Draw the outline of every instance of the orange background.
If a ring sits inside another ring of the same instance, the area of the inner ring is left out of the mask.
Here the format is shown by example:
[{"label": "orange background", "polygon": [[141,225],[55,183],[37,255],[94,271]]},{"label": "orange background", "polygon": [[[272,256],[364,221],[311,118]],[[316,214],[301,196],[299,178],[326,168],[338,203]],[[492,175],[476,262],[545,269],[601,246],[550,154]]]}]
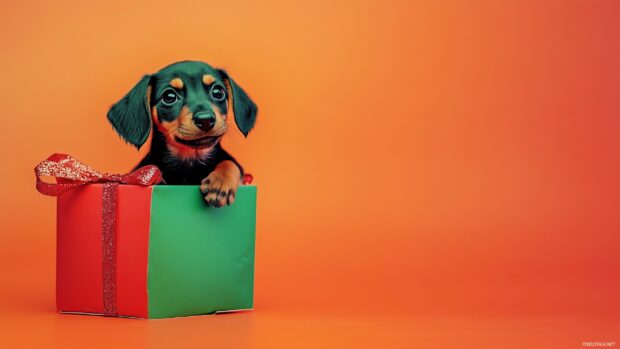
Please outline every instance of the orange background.
[{"label": "orange background", "polygon": [[[319,347],[332,346],[502,348],[581,347],[583,341],[620,341],[620,68],[620,1],[311,1],[293,4],[272,0],[254,1],[123,1],[5,1],[0,5],[2,122],[0,176],[0,342],[37,346],[77,346],[92,342],[104,346],[178,346]],[[254,176],[259,187],[256,269],[256,310],[248,313],[152,321],[57,315],[54,311],[55,200],[36,193],[32,168],[52,152],[66,152],[102,171],[127,171],[143,156],[123,143],[108,125],[105,114],[142,76],[183,58],[202,60],[227,70],[260,106],[256,128],[246,141],[237,130],[228,134],[223,143]]]}]

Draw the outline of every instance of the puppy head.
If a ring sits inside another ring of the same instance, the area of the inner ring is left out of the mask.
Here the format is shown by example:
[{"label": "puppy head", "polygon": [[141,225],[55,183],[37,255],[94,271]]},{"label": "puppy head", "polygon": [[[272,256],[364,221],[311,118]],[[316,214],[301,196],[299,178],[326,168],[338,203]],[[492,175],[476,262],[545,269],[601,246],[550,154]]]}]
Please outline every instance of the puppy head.
[{"label": "puppy head", "polygon": [[222,70],[215,69],[205,63],[185,60],[166,67],[154,74],[143,77],[133,89],[109,110],[108,119],[118,134],[126,141],[139,149],[146,142],[153,123],[164,136],[169,149],[173,154],[185,157],[192,157],[208,152],[217,144],[228,128],[227,119],[229,115],[233,115],[238,128],[246,136],[253,127],[257,112],[257,107],[243,90]]}]

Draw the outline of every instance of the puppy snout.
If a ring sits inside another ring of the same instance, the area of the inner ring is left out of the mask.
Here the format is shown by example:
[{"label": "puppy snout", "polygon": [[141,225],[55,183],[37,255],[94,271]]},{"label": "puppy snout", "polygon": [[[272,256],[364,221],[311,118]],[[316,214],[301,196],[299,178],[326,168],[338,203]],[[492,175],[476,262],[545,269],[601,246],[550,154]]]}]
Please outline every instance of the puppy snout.
[{"label": "puppy snout", "polygon": [[193,121],[196,126],[203,131],[206,132],[212,129],[216,123],[216,119],[214,114],[209,112],[202,112],[195,114],[193,117]]}]

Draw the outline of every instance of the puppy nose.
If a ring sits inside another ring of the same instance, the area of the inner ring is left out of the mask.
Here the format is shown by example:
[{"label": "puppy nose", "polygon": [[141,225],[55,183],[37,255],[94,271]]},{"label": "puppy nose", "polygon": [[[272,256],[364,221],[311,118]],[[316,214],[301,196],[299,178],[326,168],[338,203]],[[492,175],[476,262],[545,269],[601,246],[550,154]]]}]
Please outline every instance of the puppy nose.
[{"label": "puppy nose", "polygon": [[195,114],[193,117],[193,121],[196,126],[203,131],[207,132],[213,128],[216,122],[215,114],[206,112],[200,112],[202,113]]}]

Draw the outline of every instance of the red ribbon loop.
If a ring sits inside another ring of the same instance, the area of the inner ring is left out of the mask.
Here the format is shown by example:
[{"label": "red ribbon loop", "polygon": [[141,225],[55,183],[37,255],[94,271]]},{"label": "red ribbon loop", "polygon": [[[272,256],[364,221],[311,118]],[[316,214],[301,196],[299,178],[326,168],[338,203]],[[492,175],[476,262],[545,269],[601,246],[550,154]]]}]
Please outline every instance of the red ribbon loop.
[{"label": "red ribbon loop", "polygon": [[[116,183],[146,186],[158,184],[163,181],[161,172],[155,165],[148,165],[126,174],[115,174],[101,173],[82,163],[68,155],[55,153],[40,163],[34,169],[37,181],[35,186],[39,192],[45,195],[56,196],[60,195],[71,189],[82,185],[94,183]],[[50,176],[56,178],[56,183],[50,183],[43,181],[42,176]]]}]

